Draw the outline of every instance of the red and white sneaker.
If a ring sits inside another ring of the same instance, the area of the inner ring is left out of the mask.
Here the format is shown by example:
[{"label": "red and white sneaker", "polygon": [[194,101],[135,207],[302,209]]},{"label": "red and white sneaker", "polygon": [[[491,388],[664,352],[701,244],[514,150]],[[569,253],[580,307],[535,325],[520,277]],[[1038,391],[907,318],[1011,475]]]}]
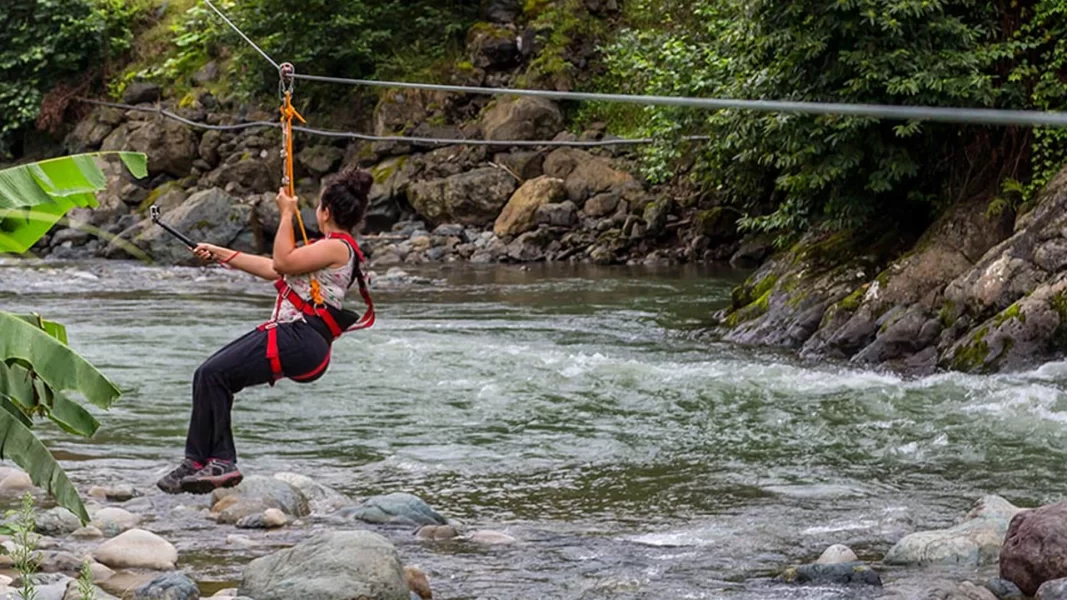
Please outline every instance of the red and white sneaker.
[{"label": "red and white sneaker", "polygon": [[181,489],[186,492],[196,494],[207,494],[218,488],[226,488],[238,485],[243,478],[235,463],[216,459],[212,459],[197,472],[181,480]]}]

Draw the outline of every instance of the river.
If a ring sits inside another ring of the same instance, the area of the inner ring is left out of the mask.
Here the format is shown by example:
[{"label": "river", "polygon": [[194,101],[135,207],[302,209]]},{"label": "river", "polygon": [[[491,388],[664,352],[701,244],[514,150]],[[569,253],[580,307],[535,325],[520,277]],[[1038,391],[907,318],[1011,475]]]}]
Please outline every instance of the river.
[{"label": "river", "polygon": [[[847,543],[865,560],[876,561],[905,533],[953,525],[982,494],[997,493],[1022,506],[1060,500],[1067,444],[1066,365],[1058,363],[1016,375],[978,376],[943,374],[914,380],[833,363],[804,363],[787,354],[718,343],[705,332],[710,314],[726,303],[741,274],[699,268],[643,269],[536,266],[436,266],[410,270],[430,282],[377,287],[378,325],[339,340],[327,376],[312,385],[281,383],[243,391],[233,415],[240,462],[245,475],[295,471],[334,487],[356,500],[377,493],[409,491],[467,527],[501,530],[520,540],[509,546],[417,543],[409,530],[385,530],[407,563],[424,569],[439,599],[898,598],[920,592],[934,577],[985,577],[993,570],[880,569],[886,589],[796,588],[773,583],[772,577],[788,565],[814,560],[831,543]],[[161,268],[126,262],[30,263],[0,261],[0,309],[39,313],[68,325],[70,344],[123,388],[123,398],[108,412],[94,410],[104,427],[92,440],[72,437],[45,423],[39,431],[82,491],[97,483],[131,483],[149,495],[148,528],[175,543],[182,567],[208,591],[233,584],[249,559],[302,539],[310,528],[339,526],[326,520],[267,534],[217,526],[200,512],[208,503],[203,497],[162,495],[152,485],[180,457],[189,410],[190,378],[199,361],[270,314],[272,287],[222,269]],[[232,544],[233,533],[249,536],[254,546]]]}]

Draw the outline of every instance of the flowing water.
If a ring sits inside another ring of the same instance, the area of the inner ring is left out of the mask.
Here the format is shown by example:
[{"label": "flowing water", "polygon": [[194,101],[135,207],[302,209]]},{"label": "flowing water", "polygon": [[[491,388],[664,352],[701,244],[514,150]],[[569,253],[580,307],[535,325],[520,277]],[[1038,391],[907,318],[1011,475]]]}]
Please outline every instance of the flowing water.
[{"label": "flowing water", "polygon": [[[947,374],[912,380],[837,364],[799,362],[788,355],[715,342],[703,330],[711,313],[726,303],[739,274],[695,269],[650,270],[500,266],[426,268],[430,283],[381,287],[374,293],[380,309],[377,327],[339,340],[328,375],[311,386],[284,382],[239,394],[234,417],[242,470],[247,474],[295,471],[335,487],[355,499],[399,490],[418,494],[443,514],[473,528],[501,529],[519,540],[508,546],[416,542],[410,530],[378,530],[394,540],[405,562],[425,569],[439,599],[899,598],[919,593],[933,577],[982,577],[991,572],[880,568],[886,589],[794,588],[772,582],[783,566],[814,560],[828,544],[847,543],[865,560],[878,561],[895,541],[908,532],[953,525],[981,495],[996,493],[1026,507],[1059,499],[1063,491],[1067,366],[1054,363],[1024,374],[982,377]],[[248,560],[299,540],[314,528],[342,526],[327,519],[269,534],[216,525],[202,514],[206,498],[158,494],[152,483],[181,456],[193,370],[209,354],[269,315],[272,287],[227,270],[175,269],[114,262],[30,263],[0,262],[0,310],[35,311],[68,325],[71,344],[122,387],[125,395],[110,412],[96,411],[104,426],[93,440],[77,439],[45,425],[40,432],[83,492],[90,484],[130,482],[149,495],[139,502],[151,519],[145,526],[177,544],[183,567],[208,590],[235,582]],[[226,538],[235,533],[249,536],[252,545]]]}]

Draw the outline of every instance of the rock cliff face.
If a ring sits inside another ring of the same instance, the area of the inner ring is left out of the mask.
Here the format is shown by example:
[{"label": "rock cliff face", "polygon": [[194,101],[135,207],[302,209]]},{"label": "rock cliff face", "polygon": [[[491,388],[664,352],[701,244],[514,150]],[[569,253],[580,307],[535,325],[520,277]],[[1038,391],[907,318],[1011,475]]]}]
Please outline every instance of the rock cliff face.
[{"label": "rock cliff face", "polygon": [[731,306],[718,315],[727,339],[743,343],[781,346],[796,349],[803,357],[831,357],[868,365],[884,365],[909,372],[928,373],[940,368],[973,372],[990,372],[1017,369],[1060,357],[1067,346],[1067,169],[1048,184],[1034,209],[1023,215],[987,215],[988,199],[957,205],[941,217],[911,249],[891,260],[874,244],[869,253],[856,252],[857,239],[805,239],[790,251],[770,260],[735,293]]}]

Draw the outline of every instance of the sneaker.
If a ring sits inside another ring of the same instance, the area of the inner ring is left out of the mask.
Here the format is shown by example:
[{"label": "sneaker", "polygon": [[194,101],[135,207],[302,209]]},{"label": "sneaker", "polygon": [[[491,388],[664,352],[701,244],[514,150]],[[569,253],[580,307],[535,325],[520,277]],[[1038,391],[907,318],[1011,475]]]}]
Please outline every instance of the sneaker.
[{"label": "sneaker", "polygon": [[181,481],[185,478],[198,472],[204,466],[189,458],[185,458],[179,466],[168,473],[157,482],[157,486],[166,493],[173,494],[178,494],[182,492]]},{"label": "sneaker", "polygon": [[235,463],[212,459],[198,471],[183,478],[180,485],[183,491],[195,494],[207,494],[219,487],[232,487],[238,485],[244,478],[237,468]]}]

